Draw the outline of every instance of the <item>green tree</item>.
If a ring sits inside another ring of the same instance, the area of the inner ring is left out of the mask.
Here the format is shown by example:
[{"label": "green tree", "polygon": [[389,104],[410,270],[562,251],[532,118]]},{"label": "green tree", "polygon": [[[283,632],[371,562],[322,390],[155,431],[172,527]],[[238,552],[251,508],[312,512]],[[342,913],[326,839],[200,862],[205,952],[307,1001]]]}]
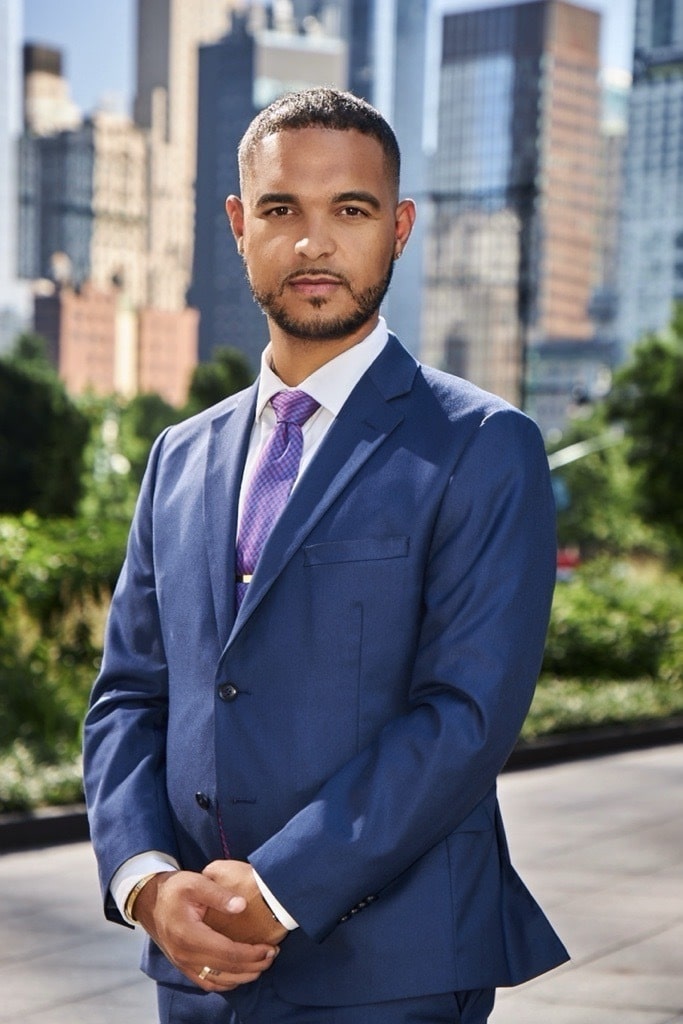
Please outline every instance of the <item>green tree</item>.
[{"label": "green tree", "polygon": [[193,374],[190,386],[186,414],[193,414],[211,406],[248,386],[254,380],[254,375],[243,354],[234,348],[226,347],[215,348],[212,361],[198,364]]},{"label": "green tree", "polygon": [[168,426],[181,420],[185,414],[185,410],[180,410],[166,402],[162,397],[154,393],[146,393],[134,396],[121,410],[120,419],[120,450],[130,463],[132,476],[137,484],[142,478],[152,444],[159,434]]},{"label": "green tree", "polygon": [[41,516],[74,516],[81,495],[83,454],[89,431],[88,421],[71,400],[47,359],[41,338],[34,335],[22,335],[13,354],[0,361],[0,512],[15,514],[31,509]]},{"label": "green tree", "polygon": [[575,422],[562,438],[560,449],[571,456],[575,445],[579,456],[553,470],[552,477],[558,510],[558,542],[561,547],[580,547],[584,559],[594,557],[599,553],[624,554],[636,551],[660,554],[664,550],[654,531],[644,523],[637,510],[638,473],[628,462],[629,441],[625,435],[620,438],[607,418],[607,408],[603,405],[597,407],[590,417]]},{"label": "green tree", "polygon": [[48,344],[44,336],[33,332],[23,332],[17,339],[10,360],[14,365],[27,366],[34,370],[41,369],[45,373],[54,375],[54,368],[48,358]]},{"label": "green tree", "polygon": [[637,472],[637,505],[644,519],[655,526],[664,529],[676,547],[683,551],[683,386],[683,304],[676,307],[670,330],[648,336],[634,349],[631,361],[617,374],[614,387],[608,401],[608,414],[611,419],[622,422],[629,438],[628,461]]}]

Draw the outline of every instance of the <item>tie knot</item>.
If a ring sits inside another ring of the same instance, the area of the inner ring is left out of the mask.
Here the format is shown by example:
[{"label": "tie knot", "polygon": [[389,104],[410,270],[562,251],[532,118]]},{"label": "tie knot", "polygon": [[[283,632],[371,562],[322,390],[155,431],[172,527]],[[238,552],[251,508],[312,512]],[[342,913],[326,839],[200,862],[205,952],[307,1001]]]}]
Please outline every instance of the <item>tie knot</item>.
[{"label": "tie knot", "polygon": [[296,390],[278,392],[269,400],[275,411],[278,423],[286,422],[302,426],[319,407],[319,403],[305,392]]}]

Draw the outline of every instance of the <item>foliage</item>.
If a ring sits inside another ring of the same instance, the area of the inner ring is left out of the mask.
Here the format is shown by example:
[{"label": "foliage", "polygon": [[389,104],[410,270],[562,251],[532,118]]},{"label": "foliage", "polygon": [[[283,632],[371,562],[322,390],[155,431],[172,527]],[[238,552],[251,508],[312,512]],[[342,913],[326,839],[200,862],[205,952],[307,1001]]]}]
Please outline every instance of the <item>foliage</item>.
[{"label": "foliage", "polygon": [[[584,442],[597,443],[595,450],[553,471],[553,484],[556,490],[558,539],[560,547],[579,546],[584,558],[595,557],[598,553],[623,554],[639,551],[660,555],[665,553],[666,546],[655,530],[644,523],[637,510],[638,475],[628,462],[629,440],[625,437],[613,444],[608,435],[610,427],[604,407],[598,407],[589,418],[575,422],[562,439],[561,448]],[[602,447],[597,447],[603,437],[610,441]]]},{"label": "foliage", "polygon": [[138,394],[120,412],[120,441],[121,451],[130,463],[133,480],[138,485],[142,478],[152,444],[161,432],[170,425],[179,422],[186,413],[169,404],[157,394]]},{"label": "foliage", "polygon": [[41,369],[45,374],[54,376],[54,368],[50,362],[48,354],[48,344],[44,336],[33,332],[26,332],[19,335],[17,339],[10,357],[11,362],[15,365],[30,368],[35,371]]},{"label": "foliage", "polygon": [[80,756],[67,757],[60,763],[45,763],[38,759],[33,751],[19,740],[8,753],[0,754],[0,813],[17,812],[43,806],[58,806],[75,803],[80,803],[83,799],[82,768]]},{"label": "foliage", "polygon": [[89,690],[99,664],[103,622],[109,598],[120,568],[125,541],[126,525],[115,521],[41,520],[29,512],[19,519],[0,518],[0,677],[3,693],[3,714],[0,718],[0,751],[10,749],[18,740],[30,748],[38,759],[59,760],[72,755],[79,747],[80,726]]},{"label": "foliage", "polygon": [[219,347],[214,350],[212,361],[198,364],[194,371],[190,386],[186,414],[193,414],[211,406],[248,386],[254,380],[254,375],[243,354],[232,347]]},{"label": "foliage", "polygon": [[31,335],[20,337],[14,356],[0,360],[0,512],[17,514],[30,509],[42,516],[69,516],[75,513],[81,494],[82,459],[89,432],[87,420],[67,395],[57,376],[41,353],[39,339]]},{"label": "foliage", "polygon": [[628,461],[637,471],[638,507],[646,521],[664,529],[683,551],[683,400],[683,304],[676,308],[670,331],[646,337],[634,350],[631,361],[617,376],[608,405],[610,418],[623,421],[630,439]]},{"label": "foliage", "polygon": [[683,715],[683,682],[650,679],[606,680],[543,677],[539,682],[530,711],[522,729],[521,738],[526,742],[554,734],[581,731],[593,728],[621,725],[638,725],[673,716]]},{"label": "foliage", "polygon": [[586,679],[626,679],[646,677],[680,683],[683,679],[683,585],[678,578],[661,570],[639,570],[632,564],[604,559],[590,564],[579,571],[571,581],[559,584],[556,590],[543,668],[545,673],[558,677],[580,677]]}]

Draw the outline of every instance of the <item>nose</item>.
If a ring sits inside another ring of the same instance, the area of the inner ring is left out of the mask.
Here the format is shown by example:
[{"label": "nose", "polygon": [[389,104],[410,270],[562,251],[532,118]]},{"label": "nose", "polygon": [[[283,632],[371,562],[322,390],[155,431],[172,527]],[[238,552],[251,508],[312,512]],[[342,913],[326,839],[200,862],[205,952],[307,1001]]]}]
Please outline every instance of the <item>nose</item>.
[{"label": "nose", "polygon": [[305,235],[295,242],[295,253],[312,261],[329,256],[334,252],[336,245],[330,232],[322,221],[309,222],[305,225]]}]

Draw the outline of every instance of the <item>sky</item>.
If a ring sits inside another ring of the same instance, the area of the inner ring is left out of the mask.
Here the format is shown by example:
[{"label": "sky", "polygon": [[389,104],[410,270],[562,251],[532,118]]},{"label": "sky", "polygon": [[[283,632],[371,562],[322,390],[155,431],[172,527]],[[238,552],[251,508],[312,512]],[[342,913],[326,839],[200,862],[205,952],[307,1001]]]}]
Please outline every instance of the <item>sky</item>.
[{"label": "sky", "polygon": [[[134,75],[134,36],[135,0],[118,0],[101,4],[88,0],[24,0],[24,41],[49,44],[64,51],[64,72],[69,81],[72,99],[87,114],[103,102],[107,107],[127,112],[131,109]],[[604,66],[630,69],[635,0],[580,0],[581,5],[603,13],[601,57]],[[470,9],[499,5],[506,0],[438,0],[441,6],[449,10]]]}]

